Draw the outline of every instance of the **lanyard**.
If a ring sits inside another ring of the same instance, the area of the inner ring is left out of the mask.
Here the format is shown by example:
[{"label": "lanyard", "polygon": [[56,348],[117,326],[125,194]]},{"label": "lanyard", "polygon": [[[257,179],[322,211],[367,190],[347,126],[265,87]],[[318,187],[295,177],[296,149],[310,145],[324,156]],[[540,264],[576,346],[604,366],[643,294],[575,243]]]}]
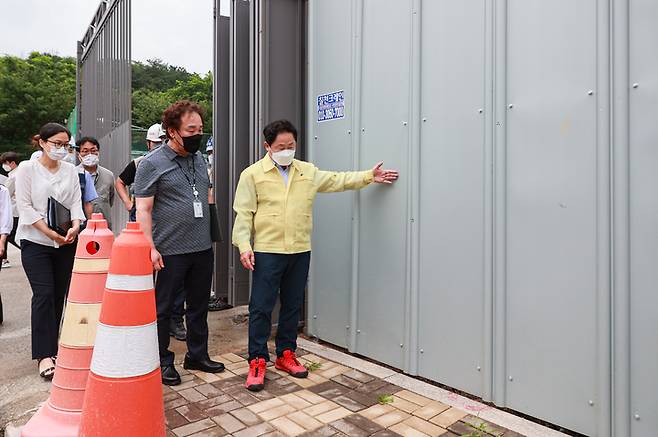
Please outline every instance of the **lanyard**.
[{"label": "lanyard", "polygon": [[[192,188],[193,194],[196,200],[199,200],[198,195],[199,193],[196,187],[196,174],[194,156],[196,155],[192,155],[191,165],[192,171],[191,170],[192,175],[192,179],[190,179],[187,173],[183,169],[183,168],[177,160],[173,160],[177,165],[188,182],[189,186]],[[188,172],[190,167],[189,160],[188,162]]]}]

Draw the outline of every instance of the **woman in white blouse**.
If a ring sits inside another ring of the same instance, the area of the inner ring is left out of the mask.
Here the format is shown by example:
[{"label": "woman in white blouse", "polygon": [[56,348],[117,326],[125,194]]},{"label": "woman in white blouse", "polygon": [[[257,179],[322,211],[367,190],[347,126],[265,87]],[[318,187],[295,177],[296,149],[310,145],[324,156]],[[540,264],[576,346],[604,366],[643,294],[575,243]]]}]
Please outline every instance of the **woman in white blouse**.
[{"label": "woman in white blouse", "polygon": [[[43,151],[42,156],[35,160],[24,161],[19,165],[16,177],[16,203],[20,218],[15,239],[20,242],[22,263],[33,292],[31,305],[32,357],[38,361],[39,373],[44,379],[51,380],[54,374],[54,362],[57,353],[59,329],[65,297],[69,286],[75,254],[75,244],[81,221],[85,219],[82,208],[81,193],[78,173],[73,165],[62,161],[67,155],[70,132],[63,126],[56,123],[48,123],[41,128],[39,144]],[[48,201],[51,197],[70,210],[72,226],[64,236],[49,228],[47,221]]]}]

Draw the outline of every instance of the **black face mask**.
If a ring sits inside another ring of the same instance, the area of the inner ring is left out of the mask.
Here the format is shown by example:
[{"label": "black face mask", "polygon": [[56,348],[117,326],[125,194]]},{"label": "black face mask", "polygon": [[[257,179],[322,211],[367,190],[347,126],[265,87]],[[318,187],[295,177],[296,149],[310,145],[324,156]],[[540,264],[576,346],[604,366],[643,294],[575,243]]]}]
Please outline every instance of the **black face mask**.
[{"label": "black face mask", "polygon": [[201,144],[202,137],[201,133],[193,136],[185,137],[181,136],[183,143],[183,147],[187,152],[191,154],[195,154],[199,149]]}]

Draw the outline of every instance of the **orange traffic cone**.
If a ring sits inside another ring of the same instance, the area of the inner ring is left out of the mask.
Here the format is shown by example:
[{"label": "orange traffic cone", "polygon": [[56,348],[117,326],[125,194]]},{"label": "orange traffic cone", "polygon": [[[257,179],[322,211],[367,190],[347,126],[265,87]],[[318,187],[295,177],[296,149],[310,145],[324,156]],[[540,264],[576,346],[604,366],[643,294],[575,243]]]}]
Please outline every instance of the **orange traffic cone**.
[{"label": "orange traffic cone", "polygon": [[94,351],[85,396],[80,431],[81,437],[98,437],[165,436],[165,421],[158,348],[155,295],[150,257],[150,246],[138,223],[130,222],[114,244],[103,300]]},{"label": "orange traffic cone", "polygon": [[78,435],[78,430],[92,354],[103,294],[114,238],[102,214],[93,214],[86,228],[79,236],[63,325],[59,343],[58,357],[49,400],[32,418],[22,431],[22,437],[73,437]]}]

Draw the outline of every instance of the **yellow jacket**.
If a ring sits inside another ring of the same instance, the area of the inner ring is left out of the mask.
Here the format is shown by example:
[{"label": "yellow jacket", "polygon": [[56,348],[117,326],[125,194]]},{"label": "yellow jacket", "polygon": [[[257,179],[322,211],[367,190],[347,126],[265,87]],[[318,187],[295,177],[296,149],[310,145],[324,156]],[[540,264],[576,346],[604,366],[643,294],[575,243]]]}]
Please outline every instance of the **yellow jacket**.
[{"label": "yellow jacket", "polygon": [[233,229],[232,242],[242,253],[252,250],[251,241],[252,235],[254,239],[254,251],[283,254],[291,254],[311,251],[312,211],[314,198],[318,192],[336,192],[361,189],[373,182],[373,170],[356,172],[336,172],[322,171],[310,163],[294,160],[289,170],[287,187],[284,183],[283,177],[268,154],[262,159],[249,167],[242,172],[235,195],[234,206],[236,217]]}]

